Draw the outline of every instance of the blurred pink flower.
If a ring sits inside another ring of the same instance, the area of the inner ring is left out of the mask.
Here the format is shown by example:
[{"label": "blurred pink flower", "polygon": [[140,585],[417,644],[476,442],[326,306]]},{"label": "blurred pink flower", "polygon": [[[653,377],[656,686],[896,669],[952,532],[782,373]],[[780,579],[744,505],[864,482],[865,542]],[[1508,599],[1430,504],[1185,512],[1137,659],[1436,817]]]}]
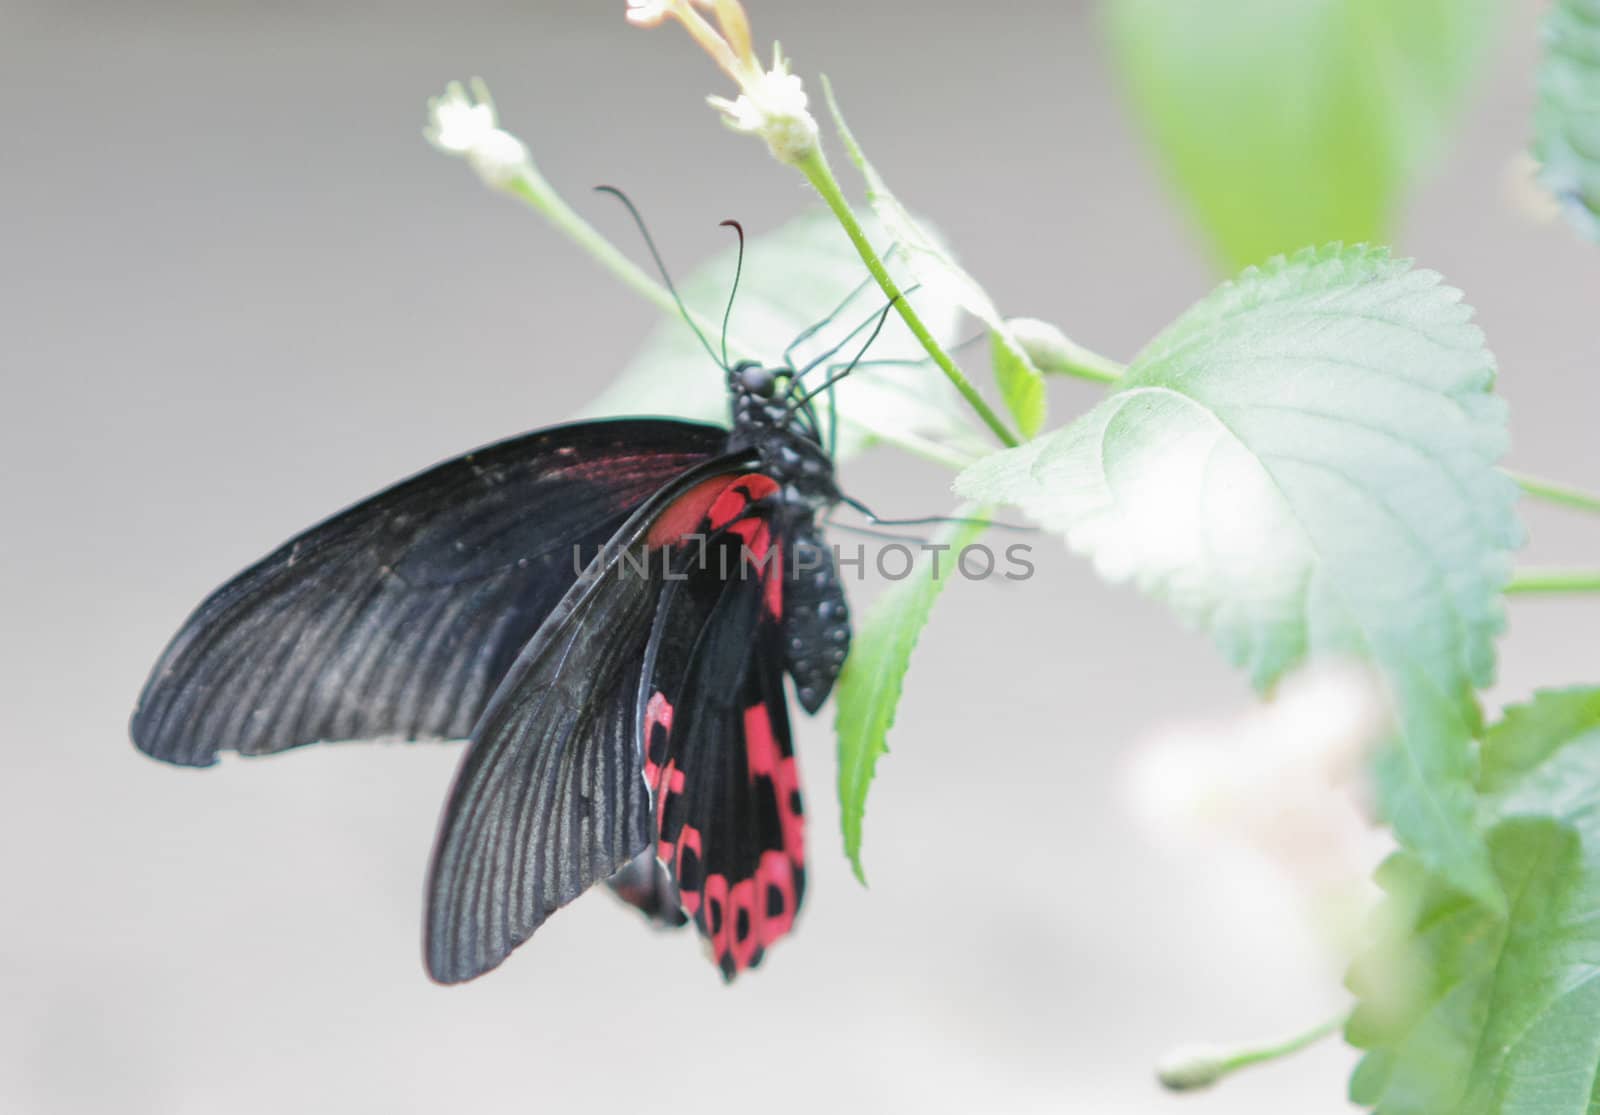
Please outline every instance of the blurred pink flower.
[{"label": "blurred pink flower", "polygon": [[1370,758],[1391,730],[1391,715],[1383,686],[1368,669],[1349,664],[1320,664],[1286,679],[1272,698],[1250,708],[1231,720],[1170,726],[1156,731],[1134,750],[1128,773],[1129,801],[1136,816],[1162,844],[1215,858],[1237,853],[1265,865],[1281,883],[1298,891],[1305,912],[1339,952],[1348,957],[1378,891],[1369,876],[1393,844],[1371,815]]}]

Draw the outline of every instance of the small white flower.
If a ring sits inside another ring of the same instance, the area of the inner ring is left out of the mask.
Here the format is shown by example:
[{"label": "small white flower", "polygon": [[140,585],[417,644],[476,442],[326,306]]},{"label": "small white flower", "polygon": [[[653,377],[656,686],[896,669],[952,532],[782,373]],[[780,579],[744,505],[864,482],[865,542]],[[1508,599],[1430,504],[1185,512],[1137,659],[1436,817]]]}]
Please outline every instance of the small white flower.
[{"label": "small white flower", "polygon": [[531,155],[523,141],[499,127],[493,102],[484,83],[475,77],[471,82],[471,96],[460,82],[450,81],[442,95],[428,101],[428,123],[424,130],[425,139],[439,150],[465,159],[490,187],[504,189],[532,170]]},{"label": "small white flower", "polygon": [[[656,27],[668,17],[676,18],[739,87],[738,98],[708,97],[709,103],[723,114],[725,122],[738,131],[762,136],[776,158],[785,163],[797,163],[816,149],[819,133],[817,123],[809,112],[808,101],[800,78],[793,74],[775,44],[771,69],[763,69],[753,50],[748,19],[738,0],[630,0],[627,19],[637,26]],[[716,27],[699,13],[697,7],[716,12]]]},{"label": "small white flower", "polygon": [[[637,26],[646,27],[657,26],[673,13],[675,5],[671,0],[628,0],[626,14],[627,21]],[[712,5],[710,0],[689,0],[699,7],[710,9]]]},{"label": "small white flower", "polygon": [[708,103],[724,113],[725,122],[736,131],[760,135],[766,140],[775,157],[790,164],[817,144],[818,128],[808,109],[808,98],[799,77],[788,70],[787,62],[775,48],[773,66],[742,86],[746,90],[732,101],[716,96],[708,97]]}]

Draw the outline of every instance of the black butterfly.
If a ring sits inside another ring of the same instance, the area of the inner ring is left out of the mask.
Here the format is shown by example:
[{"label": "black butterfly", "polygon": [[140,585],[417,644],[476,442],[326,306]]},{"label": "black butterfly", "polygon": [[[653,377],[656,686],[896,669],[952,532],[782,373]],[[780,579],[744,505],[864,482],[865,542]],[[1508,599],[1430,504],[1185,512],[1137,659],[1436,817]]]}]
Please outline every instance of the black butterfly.
[{"label": "black butterfly", "polygon": [[174,764],[209,766],[224,749],[253,757],[323,740],[469,738],[437,835],[428,890],[424,956],[431,976],[447,984],[471,979],[496,966],[553,912],[601,880],[648,914],[671,924],[694,920],[726,979],[753,965],[791,928],[804,892],[804,824],[782,674],[792,677],[800,705],[813,714],[826,700],[850,646],[847,602],[816,514],[844,498],[801,371],[726,364],[732,429],[664,419],[596,421],[541,430],[444,462],[313,527],[212,593],[185,623],[155,667],[132,718],[131,735],[142,752]]}]

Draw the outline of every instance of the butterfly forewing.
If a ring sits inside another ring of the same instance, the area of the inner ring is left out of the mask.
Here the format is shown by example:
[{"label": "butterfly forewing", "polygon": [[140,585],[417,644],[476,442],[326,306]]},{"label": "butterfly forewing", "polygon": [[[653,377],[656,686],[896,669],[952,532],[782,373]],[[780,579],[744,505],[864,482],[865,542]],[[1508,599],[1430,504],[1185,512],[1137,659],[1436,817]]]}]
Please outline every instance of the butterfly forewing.
[{"label": "butterfly forewing", "polygon": [[434,467],[308,530],[209,596],[186,622],[154,668],[131,722],[133,741],[153,757],[186,765],[209,765],[221,749],[259,755],[321,740],[376,738],[461,738],[467,735],[506,671],[578,574],[573,550],[593,554],[638,506],[674,477],[721,452],[727,433],[714,427],[666,420],[628,420],[560,426],[503,442]]}]

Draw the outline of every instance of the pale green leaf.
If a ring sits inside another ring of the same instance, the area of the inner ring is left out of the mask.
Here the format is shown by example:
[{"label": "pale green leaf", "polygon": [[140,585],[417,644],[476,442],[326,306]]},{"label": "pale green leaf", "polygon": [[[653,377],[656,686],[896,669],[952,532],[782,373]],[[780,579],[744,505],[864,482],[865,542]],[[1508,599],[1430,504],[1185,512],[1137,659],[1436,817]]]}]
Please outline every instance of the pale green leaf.
[{"label": "pale green leaf", "polygon": [[1600,240],[1600,0],[1557,0],[1545,23],[1545,55],[1539,71],[1539,100],[1535,118],[1534,155],[1541,164],[1540,182],[1560,201],[1573,224],[1591,238]]},{"label": "pale green leaf", "polygon": [[1225,261],[1236,267],[1319,242],[1387,240],[1402,193],[1438,148],[1483,58],[1497,23],[1498,0],[1107,0],[1112,44],[1131,98],[1169,173]]},{"label": "pale green leaf", "polygon": [[830,88],[825,82],[825,91],[840,137],[865,180],[869,200],[888,237],[896,244],[924,289],[936,292],[940,298],[955,302],[991,331],[994,368],[1002,395],[1025,437],[1030,437],[1042,427],[1046,412],[1045,388],[1042,375],[983,287],[957,263],[943,243],[918,221],[892,193],[866,156],[844,119]]},{"label": "pale green leaf", "polygon": [[[984,528],[981,522],[952,523],[935,538],[905,579],[889,588],[858,623],[835,694],[839,761],[839,791],[845,851],[859,880],[866,882],[861,860],[862,829],[868,792],[879,757],[887,751],[887,735],[893,724],[912,650],[946,581],[955,574],[959,555],[978,538]],[[983,518],[985,509],[970,507],[957,511],[958,518]]]},{"label": "pale green leaf", "polygon": [[[749,241],[730,328],[730,358],[754,358],[770,366],[779,366],[785,349],[806,329],[822,320],[869,277],[859,258],[831,215],[820,209]],[[849,456],[877,437],[952,463],[969,460],[991,444],[971,423],[964,402],[936,368],[921,362],[924,352],[898,319],[891,316],[861,365],[836,387],[839,411],[840,457]],[[681,318],[664,318],[620,377],[583,411],[584,415],[665,415],[726,424],[729,392],[722,373]],[[866,327],[828,362],[846,363],[860,351],[885,303],[877,288],[869,284],[835,321],[794,352],[800,366],[842,341],[857,325]],[[678,283],[685,301],[707,320],[720,322],[734,272],[736,253],[730,247]],[[914,295],[919,314],[937,338],[947,345],[955,339],[961,309],[952,301],[928,290]],[[816,400],[825,421],[829,399],[825,393]],[[805,382],[819,384],[825,375],[820,367]],[[875,223],[865,217],[869,235],[882,236]]]},{"label": "pale green leaf", "polygon": [[1043,425],[1047,412],[1047,401],[1043,376],[1013,338],[1006,333],[990,330],[990,356],[1000,393],[1008,408],[1017,421],[1019,429],[1025,438],[1035,436]]},{"label": "pale green leaf", "polygon": [[1471,736],[1477,725],[1475,689],[1491,681],[1510,551],[1521,538],[1513,511],[1516,488],[1493,467],[1507,443],[1505,406],[1491,394],[1495,364],[1460,297],[1435,275],[1373,249],[1333,247],[1274,261],[1225,285],[1182,317],[1141,354],[1105,401],[1068,427],[981,461],[958,477],[957,490],[970,499],[1012,502],[1067,537],[1109,580],[1133,580],[1213,635],[1227,657],[1265,687],[1312,654],[1362,657],[1382,668],[1395,694],[1402,739],[1380,765],[1385,807],[1402,840],[1487,902],[1499,900],[1471,820]]},{"label": "pale green leaf", "polygon": [[1600,688],[1541,693],[1531,704],[1513,710],[1485,739],[1480,812],[1495,872],[1510,899],[1502,914],[1471,901],[1406,856],[1386,866],[1379,878],[1390,892],[1391,938],[1352,971],[1350,983],[1362,1000],[1346,1036],[1368,1052],[1351,1082],[1351,1098],[1388,1115],[1589,1115],[1600,1101]]}]

